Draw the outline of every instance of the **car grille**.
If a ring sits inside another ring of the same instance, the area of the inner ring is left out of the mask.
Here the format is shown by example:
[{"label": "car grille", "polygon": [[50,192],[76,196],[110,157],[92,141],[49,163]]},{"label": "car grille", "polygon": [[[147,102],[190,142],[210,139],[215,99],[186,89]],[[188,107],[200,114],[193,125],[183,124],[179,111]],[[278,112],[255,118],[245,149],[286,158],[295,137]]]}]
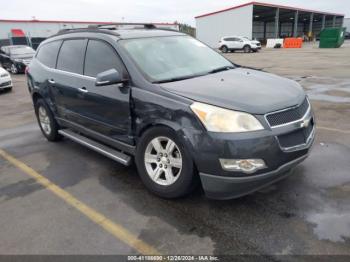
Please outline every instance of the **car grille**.
[{"label": "car grille", "polygon": [[1,83],[0,86],[1,87],[7,86],[11,84],[11,81],[6,81],[8,82]]},{"label": "car grille", "polygon": [[281,125],[288,124],[288,123],[296,121],[300,119],[305,115],[309,108],[309,103],[307,99],[306,98],[300,106],[281,111],[273,113],[270,113],[266,115],[266,119],[271,127],[275,127]]},{"label": "car grille", "polygon": [[311,134],[313,131],[314,127],[314,123],[313,119],[311,119],[310,123],[307,127],[300,129],[299,129],[290,133],[285,134],[277,136],[279,143],[282,148],[288,148],[297,146],[302,145],[307,143]]}]

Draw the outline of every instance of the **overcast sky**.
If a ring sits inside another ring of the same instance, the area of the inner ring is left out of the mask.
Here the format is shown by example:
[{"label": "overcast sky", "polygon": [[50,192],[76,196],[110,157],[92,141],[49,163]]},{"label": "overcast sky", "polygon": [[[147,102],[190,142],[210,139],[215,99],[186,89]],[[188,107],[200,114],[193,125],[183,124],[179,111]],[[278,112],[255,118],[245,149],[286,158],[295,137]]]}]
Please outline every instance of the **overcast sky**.
[{"label": "overcast sky", "polygon": [[[73,20],[119,22],[172,22],[177,21],[195,25],[194,17],[201,14],[214,11],[248,2],[243,0],[53,0],[15,0],[7,1],[1,0],[5,2],[1,6],[0,19],[32,19],[32,17],[41,20]],[[298,0],[264,0],[263,2],[293,6],[302,8],[346,14],[346,17],[350,17],[350,0],[316,0],[312,1]]]}]

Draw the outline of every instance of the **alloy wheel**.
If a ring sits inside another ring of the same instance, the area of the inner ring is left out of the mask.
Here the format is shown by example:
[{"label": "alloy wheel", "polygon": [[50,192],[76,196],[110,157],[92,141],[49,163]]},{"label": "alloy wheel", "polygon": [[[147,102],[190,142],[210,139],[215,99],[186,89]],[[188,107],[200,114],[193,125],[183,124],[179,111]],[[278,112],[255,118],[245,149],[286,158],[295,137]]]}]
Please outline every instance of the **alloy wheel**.
[{"label": "alloy wheel", "polygon": [[250,51],[250,47],[249,46],[245,46],[244,48],[244,52],[247,53],[251,52]]},{"label": "alloy wheel", "polygon": [[11,71],[11,73],[16,74],[17,74],[18,71],[16,66],[13,64],[12,64],[10,69]]},{"label": "alloy wheel", "polygon": [[147,173],[152,180],[156,183],[160,185],[167,186],[172,185],[179,178],[182,168],[183,162],[181,154],[179,148],[174,141],[166,137],[157,137],[150,141],[146,148],[144,156],[144,161]]},{"label": "alloy wheel", "polygon": [[51,131],[51,126],[50,119],[48,115],[47,110],[42,106],[40,106],[38,110],[38,116],[40,124],[42,128],[42,129],[46,135],[50,135]]}]

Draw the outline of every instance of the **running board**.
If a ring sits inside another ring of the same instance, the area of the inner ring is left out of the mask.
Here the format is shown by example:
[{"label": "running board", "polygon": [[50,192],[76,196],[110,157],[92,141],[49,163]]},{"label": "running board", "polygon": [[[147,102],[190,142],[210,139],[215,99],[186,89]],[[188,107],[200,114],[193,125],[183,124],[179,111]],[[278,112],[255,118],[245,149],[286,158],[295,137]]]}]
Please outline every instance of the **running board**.
[{"label": "running board", "polygon": [[95,151],[124,165],[129,166],[131,163],[131,157],[121,152],[102,144],[76,133],[68,129],[63,129],[65,130],[59,130],[58,133],[74,141]]}]

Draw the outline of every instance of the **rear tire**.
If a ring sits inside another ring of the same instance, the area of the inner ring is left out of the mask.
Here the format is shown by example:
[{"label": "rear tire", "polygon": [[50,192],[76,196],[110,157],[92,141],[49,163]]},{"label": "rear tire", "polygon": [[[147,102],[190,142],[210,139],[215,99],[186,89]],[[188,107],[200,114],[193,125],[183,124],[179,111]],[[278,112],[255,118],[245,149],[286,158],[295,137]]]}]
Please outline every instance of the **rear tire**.
[{"label": "rear tire", "polygon": [[18,74],[18,69],[15,64],[11,64],[10,71],[12,74]]},{"label": "rear tire", "polygon": [[155,127],[146,131],[141,137],[138,143],[135,160],[140,177],[149,191],[163,198],[178,198],[188,194],[189,193],[194,190],[197,180],[194,171],[194,165],[191,156],[188,152],[183,143],[177,136],[175,132],[169,128],[165,127]]},{"label": "rear tire", "polygon": [[47,139],[49,141],[58,141],[62,139],[62,136],[58,133],[59,127],[59,126],[54,117],[53,114],[48,106],[43,99],[39,98],[34,105],[35,111],[39,126],[43,134]]},{"label": "rear tire", "polygon": [[222,52],[224,53],[228,53],[229,50],[227,46],[223,46],[221,49]]},{"label": "rear tire", "polygon": [[251,47],[248,45],[244,46],[243,49],[244,53],[250,53],[251,51]]}]

